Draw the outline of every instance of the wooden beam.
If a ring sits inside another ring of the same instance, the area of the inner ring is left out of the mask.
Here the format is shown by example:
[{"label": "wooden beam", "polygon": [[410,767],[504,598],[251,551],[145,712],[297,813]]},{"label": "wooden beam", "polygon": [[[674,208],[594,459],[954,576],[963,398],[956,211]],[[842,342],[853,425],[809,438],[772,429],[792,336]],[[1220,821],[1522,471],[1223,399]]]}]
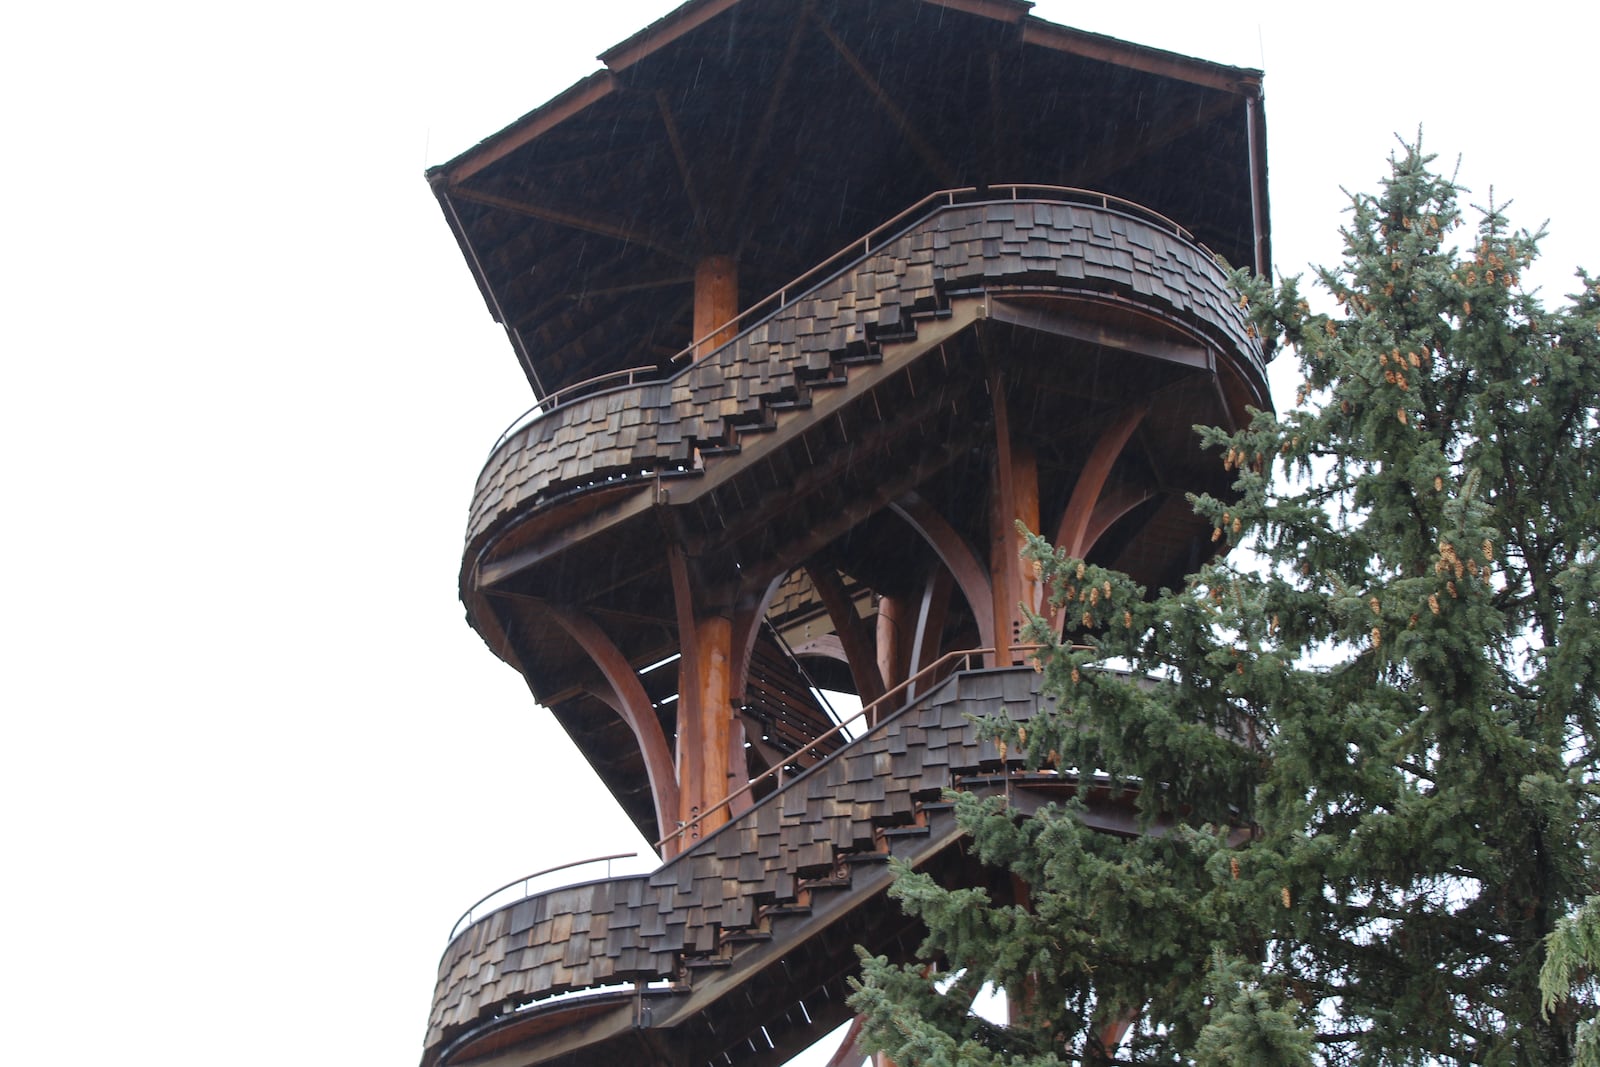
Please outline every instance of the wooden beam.
[{"label": "wooden beam", "polygon": [[467,201],[614,239],[642,247],[683,262],[690,262],[690,256],[685,252],[660,243],[640,232],[615,224],[523,201],[477,191],[461,186],[453,186],[450,191],[455,199]]},{"label": "wooden beam", "polygon": [[898,597],[888,594],[881,594],[878,599],[875,631],[876,643],[876,668],[885,689],[897,685],[907,677],[905,670],[910,636],[905,631],[908,627],[908,605]]},{"label": "wooden beam", "polygon": [[738,4],[742,0],[690,0],[617,45],[604,52],[598,57],[611,72],[619,72],[698,28]]},{"label": "wooden beam", "polygon": [[1014,25],[1022,21],[1034,5],[1030,0],[924,0],[934,5],[988,18]]},{"label": "wooden beam", "polygon": [[987,569],[981,565],[976,554],[949,522],[916,493],[906,493],[890,506],[934,551],[951,575],[966,600],[979,628],[980,644],[994,648],[996,636],[991,605],[991,589]]},{"label": "wooden beam", "polygon": [[729,820],[726,807],[701,820],[700,816],[731,793],[729,780],[733,711],[733,621],[726,615],[700,609],[685,555],[675,543],[667,546],[680,639],[678,722],[677,736],[678,824],[689,827],[675,845],[679,852]]},{"label": "wooden beam", "polygon": [[453,192],[462,183],[489,166],[536,139],[563,122],[609,96],[619,88],[616,81],[607,71],[596,71],[504,131],[443,165],[429,172],[429,180],[446,182]]},{"label": "wooden beam", "polygon": [[1149,411],[1148,400],[1130,405],[1124,409],[1098,437],[1076,481],[1068,503],[1062,514],[1053,544],[1072,556],[1081,558],[1091,543],[1087,539],[1091,520],[1112,469],[1136,429]]},{"label": "wooden beam", "polygon": [[804,0],[799,9],[800,15],[791,31],[776,75],[754,137],[745,154],[744,165],[739,175],[731,203],[732,218],[744,220],[745,226],[736,250],[740,250],[761,221],[759,214],[745,211],[754,177],[776,121],[778,110],[795,65],[801,39],[812,9],[812,0]]},{"label": "wooden beam", "polygon": [[738,331],[738,269],[736,261],[730,255],[706,255],[696,264],[694,292],[693,336],[695,343],[694,359],[698,359],[732,340]]},{"label": "wooden beam", "polygon": [[1023,23],[1022,39],[1024,44],[1042,46],[1056,51],[1104,62],[1120,68],[1135,70],[1240,95],[1259,94],[1261,72],[1253,69],[1228,67],[1071,28],[1029,16]]},{"label": "wooden beam", "polygon": [[1024,620],[1020,604],[1039,612],[1043,605],[1042,583],[1019,557],[1024,542],[1016,524],[1036,532],[1040,530],[1037,461],[1033,447],[1013,437],[1009,423],[1005,377],[997,372],[990,381],[994,408],[996,477],[992,488],[990,523],[990,575],[993,600],[996,658],[1000,665],[1011,665],[1018,660],[1009,647],[1021,643]]},{"label": "wooden beam", "polygon": [[639,745],[650,782],[659,832],[663,837],[672,829],[680,806],[679,785],[673,766],[673,758],[650,701],[636,672],[607,634],[587,615],[575,609],[543,601],[542,608],[589,656],[600,670],[616,699],[613,708],[629,727]]},{"label": "wooden beam", "polygon": [[1123,302],[1116,305],[1150,320],[1150,330],[1146,331],[1090,320],[1055,307],[1022,305],[999,298],[992,298],[987,309],[990,320],[1089,344],[1204,370],[1211,369],[1212,363],[1208,350],[1200,344],[1186,344],[1157,335],[1154,331],[1166,332],[1167,319],[1158,319]]},{"label": "wooden beam", "polygon": [[704,245],[707,240],[705,225],[705,215],[695,189],[691,163],[685,151],[679,130],[665,90],[657,89],[654,94],[655,101],[666,131],[671,149],[678,168],[685,195],[691,211],[696,231]]},{"label": "wooden beam", "polygon": [[[931,569],[920,597],[910,659],[907,669],[908,676],[914,677],[926,666],[936,661],[941,653],[940,643],[947,616],[953,577],[947,568],[940,566]],[[907,692],[908,700],[913,700],[920,695],[919,687],[914,686]]]},{"label": "wooden beam", "polygon": [[944,187],[953,188],[960,183],[955,171],[931,143],[926,140],[884,87],[821,15],[813,11],[811,15],[813,22],[827,38],[836,51],[867,89],[874,100],[887,114],[897,129]]},{"label": "wooden beam", "polygon": [[830,566],[808,563],[804,569],[826,610],[863,704],[869,703],[883,695],[885,686],[874,666],[873,646],[864,620],[857,614],[854,603],[847,593],[836,569]]}]

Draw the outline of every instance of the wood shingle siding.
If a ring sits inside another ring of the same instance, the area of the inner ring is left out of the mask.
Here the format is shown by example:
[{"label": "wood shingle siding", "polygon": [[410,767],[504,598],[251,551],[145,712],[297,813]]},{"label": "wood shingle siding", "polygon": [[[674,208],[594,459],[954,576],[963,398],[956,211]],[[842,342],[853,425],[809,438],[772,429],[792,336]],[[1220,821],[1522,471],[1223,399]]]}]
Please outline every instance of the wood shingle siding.
[{"label": "wood shingle siding", "polygon": [[[726,959],[741,940],[766,934],[772,909],[805,909],[808,879],[848,885],[849,858],[878,855],[889,847],[879,830],[914,825],[922,802],[938,800],[957,774],[1000,765],[994,744],[979,741],[972,718],[1005,714],[1015,720],[1028,720],[1041,705],[1039,674],[1025,667],[959,672],[837,754],[652,873],[557,889],[507,906],[475,922],[451,942],[441,960],[426,1045],[431,1055],[462,1031],[509,1008],[575,990],[635,981],[682,980],[697,960]],[[916,860],[915,834],[897,837],[896,852]]]},{"label": "wood shingle siding", "polygon": [[1110,300],[1183,324],[1232,359],[1243,359],[1257,377],[1264,373],[1261,351],[1227,289],[1225,274],[1204,249],[1156,225],[1109,208],[1040,200],[952,205],[925,217],[896,239],[804,294],[668,380],[628,386],[574,399],[519,429],[497,448],[480,474],[469,513],[468,544],[479,544],[504,522],[560,497],[592,487],[690,472],[700,455],[738,447],[733,428],[772,428],[783,409],[806,405],[812,389],[846,382],[850,363],[875,359],[883,344],[913,339],[920,316],[941,314],[958,301],[982,299],[985,293],[1018,290]]}]

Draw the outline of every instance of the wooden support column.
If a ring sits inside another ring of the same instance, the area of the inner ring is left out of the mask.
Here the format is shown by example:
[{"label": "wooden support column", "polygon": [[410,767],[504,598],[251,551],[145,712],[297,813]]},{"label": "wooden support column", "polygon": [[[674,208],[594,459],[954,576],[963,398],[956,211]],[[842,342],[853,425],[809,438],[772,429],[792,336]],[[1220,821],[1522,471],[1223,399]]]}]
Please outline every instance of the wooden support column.
[{"label": "wooden support column", "polygon": [[731,793],[730,753],[733,740],[732,682],[732,620],[714,615],[693,620],[692,642],[686,641],[680,668],[680,694],[678,718],[677,755],[681,822],[689,824],[685,847],[729,821],[728,809],[711,810]]},{"label": "wooden support column", "polygon": [[1007,665],[1024,662],[1026,657],[1008,650],[1020,642],[1024,618],[1019,603],[1037,612],[1043,604],[1043,587],[1034,570],[1019,557],[1024,541],[1016,526],[1019,522],[1030,531],[1040,531],[1039,488],[1036,454],[1030,444],[1014,439],[1009,423],[1004,376],[996,374],[990,384],[995,412],[996,448],[996,471],[991,498],[991,539],[990,572],[993,600],[996,664]]},{"label": "wooden support column", "polygon": [[[678,820],[684,829],[679,851],[687,848],[730,818],[726,807],[710,810],[730,795],[731,787],[736,662],[732,611],[702,607],[691,581],[688,561],[680,550],[672,546],[668,554],[678,624],[680,648],[676,751],[679,805]],[[744,767],[740,763],[741,785]]]},{"label": "wooden support column", "polygon": [[878,598],[876,621],[876,660],[878,673],[882,680],[884,691],[904,680],[908,646],[906,628],[914,623],[907,606],[900,598],[885,594]]},{"label": "wooden support column", "polygon": [[737,328],[733,321],[739,312],[737,263],[731,255],[706,255],[698,261],[695,268],[693,334],[696,345],[694,358],[699,359],[736,336]]}]

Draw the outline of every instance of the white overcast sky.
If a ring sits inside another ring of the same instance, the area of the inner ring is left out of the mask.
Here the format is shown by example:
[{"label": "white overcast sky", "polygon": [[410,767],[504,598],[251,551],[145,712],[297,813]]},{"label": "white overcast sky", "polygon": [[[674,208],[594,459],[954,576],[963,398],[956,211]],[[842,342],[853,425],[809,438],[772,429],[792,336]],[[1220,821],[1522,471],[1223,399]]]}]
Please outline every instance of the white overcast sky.
[{"label": "white overcast sky", "polygon": [[[673,7],[669,1],[462,3],[18,4],[0,22],[0,342],[4,491],[0,778],[4,848],[0,1058],[13,1063],[415,1064],[439,952],[452,921],[483,890],[565,859],[643,847],[520,682],[466,627],[454,589],[466,506],[484,451],[530,398],[509,346],[491,321],[422,177],[423,167],[447,160],[597,67],[594,56]],[[1515,198],[1514,219],[1553,227],[1540,277],[1549,295],[1565,293],[1574,265],[1600,266],[1592,5],[1367,3],[1268,5],[1042,1],[1036,15],[1233,65],[1264,67],[1276,264],[1284,272],[1335,258],[1344,187],[1373,188],[1398,130],[1455,159],[1477,200]]]}]

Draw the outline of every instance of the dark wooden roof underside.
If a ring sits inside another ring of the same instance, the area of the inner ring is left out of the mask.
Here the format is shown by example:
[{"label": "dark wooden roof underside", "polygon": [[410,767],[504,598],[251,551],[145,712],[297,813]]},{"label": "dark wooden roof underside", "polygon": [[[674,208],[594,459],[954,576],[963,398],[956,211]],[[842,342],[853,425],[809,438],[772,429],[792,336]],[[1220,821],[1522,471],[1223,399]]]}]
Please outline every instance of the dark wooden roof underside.
[{"label": "dark wooden roof underside", "polygon": [[737,256],[745,304],[775,290],[867,230],[935,189],[1023,182],[1097,188],[1173,217],[1233,264],[1265,264],[1265,188],[1258,72],[1210,64],[1060,27],[1026,15],[1027,4],[986,0],[695,0],[605,55],[606,67],[509,128],[428,175],[493,313],[506,326],[537,395],[620,368],[660,364],[690,342],[693,264],[706,253]]}]

